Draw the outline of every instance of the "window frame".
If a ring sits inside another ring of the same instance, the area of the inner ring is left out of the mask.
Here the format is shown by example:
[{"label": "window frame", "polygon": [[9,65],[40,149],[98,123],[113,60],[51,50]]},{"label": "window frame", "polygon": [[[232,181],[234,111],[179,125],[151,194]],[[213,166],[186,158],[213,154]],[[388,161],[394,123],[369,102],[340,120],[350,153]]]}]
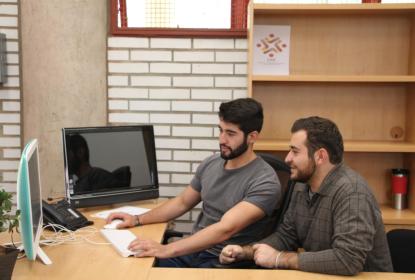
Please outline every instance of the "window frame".
[{"label": "window frame", "polygon": [[[206,29],[194,28],[152,28],[130,27],[127,26],[126,0],[110,0],[110,32],[112,36],[148,37],[192,37],[213,38],[211,37],[220,38],[247,38],[247,11],[249,0],[231,0],[231,29],[212,29],[204,28]],[[118,26],[118,9],[120,12],[121,27]]]}]

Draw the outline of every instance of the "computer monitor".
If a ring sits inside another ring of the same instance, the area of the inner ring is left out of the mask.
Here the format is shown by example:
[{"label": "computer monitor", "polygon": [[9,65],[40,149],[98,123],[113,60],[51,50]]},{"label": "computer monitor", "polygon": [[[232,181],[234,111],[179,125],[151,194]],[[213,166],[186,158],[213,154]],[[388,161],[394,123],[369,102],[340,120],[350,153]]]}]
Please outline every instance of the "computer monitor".
[{"label": "computer monitor", "polygon": [[22,153],[18,171],[17,184],[17,208],[21,210],[20,219],[20,234],[24,251],[28,260],[35,260],[37,255],[44,264],[51,264],[51,261],[39,246],[40,237],[42,232],[43,219],[42,206],[42,201],[40,177],[38,149],[38,141],[35,139],[28,142]]},{"label": "computer monitor", "polygon": [[89,127],[83,128],[64,128],[62,132],[64,156],[66,197],[73,207],[85,207],[118,203],[155,198],[159,196],[159,190],[153,126],[149,125],[136,125],[130,126]]}]

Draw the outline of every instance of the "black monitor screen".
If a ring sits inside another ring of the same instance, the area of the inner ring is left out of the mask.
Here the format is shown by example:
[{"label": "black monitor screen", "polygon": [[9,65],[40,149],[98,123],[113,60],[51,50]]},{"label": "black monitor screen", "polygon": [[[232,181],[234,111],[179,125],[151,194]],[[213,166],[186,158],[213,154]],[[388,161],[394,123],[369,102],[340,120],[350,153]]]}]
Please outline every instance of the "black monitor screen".
[{"label": "black monitor screen", "polygon": [[149,125],[141,126],[100,127],[90,128],[67,128],[63,129],[66,178],[67,193],[71,196],[90,194],[109,193],[158,188],[156,160],[153,127]]}]

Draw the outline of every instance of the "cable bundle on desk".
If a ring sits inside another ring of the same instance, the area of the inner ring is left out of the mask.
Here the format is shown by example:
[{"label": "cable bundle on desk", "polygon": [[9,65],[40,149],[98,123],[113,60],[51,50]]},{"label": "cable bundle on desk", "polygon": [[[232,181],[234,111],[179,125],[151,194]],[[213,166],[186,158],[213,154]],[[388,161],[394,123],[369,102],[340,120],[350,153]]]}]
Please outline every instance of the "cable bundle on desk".
[{"label": "cable bundle on desk", "polygon": [[[54,246],[67,243],[74,244],[85,242],[96,245],[108,245],[111,243],[105,242],[97,242],[89,239],[99,231],[95,227],[89,226],[79,229],[75,231],[72,231],[61,225],[57,224],[49,224],[43,227],[44,230],[42,234],[42,238],[43,238],[40,242],[40,244],[48,246]],[[45,229],[49,229],[53,231],[53,232],[47,235]]]}]

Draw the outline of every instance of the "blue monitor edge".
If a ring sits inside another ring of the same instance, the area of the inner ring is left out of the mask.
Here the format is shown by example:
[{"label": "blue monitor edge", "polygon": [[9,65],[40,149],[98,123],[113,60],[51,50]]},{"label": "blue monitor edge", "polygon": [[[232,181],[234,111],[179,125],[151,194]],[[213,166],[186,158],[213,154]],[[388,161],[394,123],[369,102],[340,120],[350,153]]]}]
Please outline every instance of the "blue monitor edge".
[{"label": "blue monitor edge", "polygon": [[22,153],[19,166],[17,180],[17,208],[21,210],[20,223],[20,234],[22,242],[22,246],[28,259],[33,261],[38,257],[45,264],[49,265],[53,263],[39,246],[40,238],[43,228],[43,222],[42,201],[39,164],[38,141],[34,139],[27,143]]},{"label": "blue monitor edge", "polygon": [[154,133],[153,125],[130,125],[126,126],[87,127],[63,128],[62,135],[64,166],[65,192],[67,200],[72,206],[77,208],[128,202],[155,198],[159,198],[159,188]]}]

